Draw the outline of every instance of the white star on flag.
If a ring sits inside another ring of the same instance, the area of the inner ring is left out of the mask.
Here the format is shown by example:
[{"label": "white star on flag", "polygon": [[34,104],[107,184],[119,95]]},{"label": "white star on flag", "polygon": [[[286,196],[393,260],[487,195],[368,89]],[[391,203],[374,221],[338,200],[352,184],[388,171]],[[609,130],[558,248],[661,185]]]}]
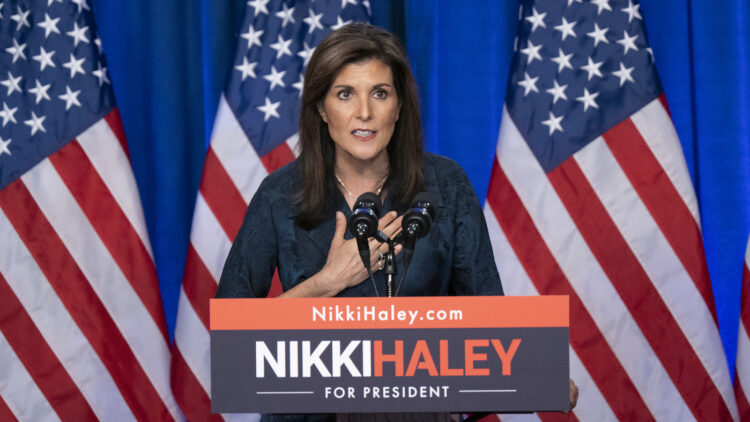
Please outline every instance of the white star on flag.
[{"label": "white star on flag", "polygon": [[280,59],[282,56],[286,55],[293,56],[289,48],[293,39],[284,40],[281,34],[279,33],[278,38],[276,43],[270,45],[270,49],[271,48],[277,51],[276,60]]},{"label": "white star on flag", "polygon": [[624,47],[624,53],[622,54],[627,54],[629,50],[639,51],[635,44],[635,40],[638,38],[638,34],[631,36],[626,32],[628,31],[623,31],[623,38],[616,41],[616,42]]},{"label": "white star on flag", "polygon": [[4,110],[0,111],[0,116],[3,120],[2,126],[4,127],[9,121],[13,123],[17,123],[17,122],[14,116],[18,109],[18,107],[9,108],[7,104],[3,101],[3,109]]},{"label": "white star on flag", "polygon": [[524,80],[517,83],[524,88],[525,88],[524,92],[524,96],[526,96],[532,91],[539,93],[536,83],[540,77],[531,78],[527,71],[524,75]]},{"label": "white star on flag", "polygon": [[275,66],[271,66],[271,73],[262,77],[271,83],[269,90],[270,91],[274,89],[277,86],[285,87],[286,86],[282,79],[287,71],[278,72],[275,68]]},{"label": "white star on flag", "polygon": [[289,22],[295,23],[293,15],[295,7],[289,8],[285,3],[281,5],[284,9],[276,13],[276,16],[282,19],[282,28],[286,27]]},{"label": "white star on flag", "polygon": [[520,50],[523,54],[527,55],[527,64],[531,64],[534,59],[542,60],[540,53],[539,55],[539,51],[543,45],[534,45],[531,40],[527,40],[527,47]]},{"label": "white star on flag", "polygon": [[597,92],[589,93],[588,89],[584,88],[584,92],[583,96],[577,97],[576,100],[582,102],[584,107],[584,112],[588,110],[588,107],[599,108],[597,103],[595,101],[596,97],[600,94]]},{"label": "white star on flag", "polygon": [[78,73],[85,75],[85,73],[83,69],[82,64],[85,60],[85,56],[77,60],[72,53],[70,55],[70,60],[62,65],[64,67],[70,70],[70,79],[74,78]]},{"label": "white star on flag", "polygon": [[268,121],[272,117],[279,118],[280,116],[277,111],[278,107],[280,106],[281,102],[272,103],[268,97],[265,97],[265,105],[257,107],[260,111],[264,113],[264,121]]},{"label": "white star on flag", "polygon": [[22,80],[22,76],[14,77],[9,70],[8,73],[8,79],[1,81],[0,80],[0,84],[6,86],[8,89],[6,95],[9,96],[15,91],[22,92],[20,85],[20,81]]},{"label": "white star on flag", "polygon": [[546,25],[544,21],[544,17],[548,14],[546,12],[541,14],[537,12],[536,8],[532,8],[532,16],[526,17],[526,20],[532,23],[532,27],[531,32],[533,32],[540,26],[546,29]]},{"label": "white star on flag", "polygon": [[37,25],[45,30],[45,38],[48,38],[51,33],[55,33],[60,34],[58,27],[57,29],[57,24],[60,18],[51,19],[49,15],[45,12],[45,20]]},{"label": "white star on flag", "polygon": [[37,55],[32,57],[34,60],[39,62],[40,66],[40,70],[42,71],[48,66],[55,68],[56,66],[52,60],[52,56],[54,55],[54,51],[47,52],[42,45],[40,48],[40,53]]},{"label": "white star on flag", "polygon": [[566,68],[573,69],[572,64],[571,66],[570,60],[574,54],[564,54],[563,50],[560,47],[559,51],[559,55],[550,59],[552,61],[558,64],[558,73]]},{"label": "white star on flag", "polygon": [[549,114],[549,119],[542,122],[542,124],[549,127],[549,135],[551,135],[556,131],[563,131],[561,124],[563,117],[562,115],[558,117],[556,116],[550,111]]},{"label": "white star on flag", "polygon": [[78,22],[74,22],[74,29],[71,31],[65,33],[74,39],[74,46],[77,46],[79,42],[90,43],[86,35],[86,31],[88,30],[88,26],[79,27],[77,23]]},{"label": "white star on flag", "polygon": [[562,23],[554,27],[554,29],[562,33],[561,34],[563,42],[569,35],[575,38],[577,34],[573,31],[573,27],[577,24],[577,21],[569,22],[562,16]]},{"label": "white star on flag", "polygon": [[42,85],[38,79],[35,82],[35,87],[28,89],[28,92],[37,96],[35,101],[37,105],[42,99],[51,100],[47,92],[52,84]]},{"label": "white star on flag", "polygon": [[66,93],[58,96],[60,99],[66,102],[66,111],[68,111],[72,105],[80,107],[81,105],[78,99],[78,96],[81,92],[81,90],[72,91],[66,84]]},{"label": "white star on flag", "polygon": [[612,72],[614,76],[618,76],[620,79],[620,86],[622,87],[626,81],[635,82],[631,74],[635,67],[626,68],[622,62],[620,62],[620,70]]},{"label": "white star on flag", "polygon": [[77,12],[80,14],[83,10],[90,10],[90,9],[87,3],[87,0],[70,0],[79,7],[78,8]]},{"label": "white star on flag", "polygon": [[598,46],[599,42],[609,43],[606,37],[606,33],[608,32],[609,28],[600,29],[597,23],[595,27],[594,31],[587,33],[588,36],[594,39],[594,47]]},{"label": "white star on flag", "polygon": [[26,56],[25,55],[24,50],[27,44],[19,44],[17,40],[13,38],[13,46],[6,48],[6,52],[7,52],[13,55],[12,62],[14,64],[19,57],[26,60]]},{"label": "white star on flag", "polygon": [[262,44],[260,38],[264,31],[260,30],[256,31],[251,25],[246,33],[241,34],[241,37],[247,40],[247,49],[251,48],[255,45],[261,48]]},{"label": "white star on flag", "polygon": [[591,3],[597,5],[598,9],[597,13],[600,14],[604,10],[612,11],[612,9],[610,5],[609,4],[609,0],[591,0]]},{"label": "white star on flag", "polygon": [[4,140],[1,136],[0,138],[0,157],[4,154],[12,155],[10,150],[8,146],[11,142],[11,139]]},{"label": "white star on flag", "polygon": [[588,76],[587,80],[591,80],[592,76],[597,76],[603,78],[600,68],[604,62],[595,62],[594,63],[590,56],[588,59],[588,64],[580,68],[588,72]]},{"label": "white star on flag", "polygon": [[25,26],[30,27],[28,20],[28,16],[31,11],[23,11],[20,5],[18,5],[16,14],[11,16],[11,20],[17,22],[16,31],[18,31]]},{"label": "white star on flag", "polygon": [[254,70],[258,63],[254,62],[250,63],[245,56],[243,59],[243,64],[235,66],[235,69],[241,72],[242,76],[242,81],[244,81],[247,77],[256,78],[256,75]]},{"label": "white star on flag", "polygon": [[248,1],[248,5],[254,8],[254,16],[256,16],[260,13],[262,13],[268,15],[269,13],[267,8],[267,4],[268,4],[270,0],[251,0],[253,1]]},{"label": "white star on flag", "polygon": [[323,13],[315,14],[311,8],[309,11],[309,17],[303,19],[304,22],[309,25],[309,33],[313,33],[317,29],[324,29],[320,21],[323,17]]},{"label": "white star on flag", "polygon": [[562,85],[561,87],[555,79],[553,88],[548,89],[545,91],[553,96],[553,104],[557,103],[557,100],[561,98],[565,100],[568,99],[565,93],[565,89],[566,89],[568,85]]},{"label": "white star on flag", "polygon": [[627,8],[623,8],[622,11],[628,14],[628,23],[630,23],[631,22],[633,18],[641,19],[642,21],[642,17],[639,12],[640,5],[633,5],[632,0],[628,0],[629,5]]},{"label": "white star on flag", "polygon": [[109,84],[110,82],[107,75],[107,67],[101,65],[101,63],[97,63],[97,69],[93,70],[92,73],[95,77],[97,77],[99,84],[99,86],[101,86],[105,83]]},{"label": "white star on flag", "polygon": [[46,133],[43,123],[46,118],[46,116],[37,117],[37,116],[33,110],[31,113],[31,119],[24,121],[24,123],[30,127],[31,132],[31,136],[35,135],[37,131],[41,131]]},{"label": "white star on flag", "polygon": [[312,48],[306,43],[308,42],[303,42],[303,49],[298,52],[298,56],[303,58],[303,66],[307,67],[307,66],[312,55],[315,49],[316,48]]}]

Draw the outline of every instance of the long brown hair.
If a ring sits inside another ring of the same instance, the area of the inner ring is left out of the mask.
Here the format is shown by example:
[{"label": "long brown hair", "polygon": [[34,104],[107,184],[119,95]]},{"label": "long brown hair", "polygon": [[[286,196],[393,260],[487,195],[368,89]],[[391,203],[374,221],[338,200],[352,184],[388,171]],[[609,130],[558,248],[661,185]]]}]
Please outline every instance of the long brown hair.
[{"label": "long brown hair", "polygon": [[296,209],[296,222],[303,227],[310,228],[320,223],[335,205],[336,185],[334,172],[335,158],[335,148],[327,127],[320,115],[318,109],[337,75],[346,65],[371,60],[378,60],[390,67],[401,108],[392,137],[387,147],[389,162],[389,174],[382,192],[387,192],[396,208],[402,208],[419,192],[424,190],[422,129],[416,84],[403,46],[395,36],[387,31],[368,24],[354,23],[342,27],[328,35],[314,51],[305,74],[301,105],[299,139],[300,154],[297,160],[301,183],[300,188],[294,198]]}]

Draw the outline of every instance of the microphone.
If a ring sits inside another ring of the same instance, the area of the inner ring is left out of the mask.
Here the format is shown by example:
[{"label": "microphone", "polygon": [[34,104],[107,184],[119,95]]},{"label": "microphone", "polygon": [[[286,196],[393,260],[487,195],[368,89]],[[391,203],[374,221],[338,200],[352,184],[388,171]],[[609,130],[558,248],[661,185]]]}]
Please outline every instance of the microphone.
[{"label": "microphone", "polygon": [[368,242],[368,238],[376,236],[378,231],[378,221],[382,205],[380,198],[374,192],[367,192],[358,197],[354,205],[354,209],[351,216],[348,221],[348,228],[357,241],[360,256],[366,269],[370,272],[370,252]]},{"label": "microphone", "polygon": [[406,212],[402,221],[402,228],[405,234],[404,248],[404,252],[410,251],[413,252],[416,240],[428,234],[436,214],[435,205],[437,202],[435,197],[432,193],[426,192],[421,192],[415,196],[410,206],[410,209]]},{"label": "microphone", "polygon": [[432,223],[436,216],[437,199],[435,195],[429,192],[421,192],[415,196],[411,203],[410,208],[404,215],[402,222],[403,246],[403,255],[402,259],[403,271],[396,292],[397,295],[403,281],[414,251],[415,244],[417,239],[425,236],[429,233]]}]

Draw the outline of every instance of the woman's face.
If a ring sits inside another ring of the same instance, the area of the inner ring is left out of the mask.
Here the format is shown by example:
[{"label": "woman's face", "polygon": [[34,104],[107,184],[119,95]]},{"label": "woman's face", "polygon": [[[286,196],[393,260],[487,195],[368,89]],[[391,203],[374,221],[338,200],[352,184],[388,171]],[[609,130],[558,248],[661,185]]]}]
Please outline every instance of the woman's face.
[{"label": "woman's face", "polygon": [[322,118],[328,125],[329,133],[335,144],[337,162],[342,159],[370,163],[387,158],[386,148],[394,132],[395,124],[399,117],[400,105],[396,92],[390,67],[377,60],[368,60],[360,63],[351,63],[345,66],[335,78],[319,109]]}]

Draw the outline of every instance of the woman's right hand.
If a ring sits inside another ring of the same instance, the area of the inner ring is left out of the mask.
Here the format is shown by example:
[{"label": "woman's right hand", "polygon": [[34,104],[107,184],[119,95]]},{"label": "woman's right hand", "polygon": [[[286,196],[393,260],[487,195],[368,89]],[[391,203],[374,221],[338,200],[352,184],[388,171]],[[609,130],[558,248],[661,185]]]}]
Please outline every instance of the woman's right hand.
[{"label": "woman's right hand", "polygon": [[[336,212],[336,227],[329,251],[326,263],[318,273],[281,295],[283,297],[331,297],[348,287],[356,285],[368,278],[368,273],[362,262],[358,249],[356,239],[345,239],[347,221],[343,213]],[[402,217],[397,217],[396,211],[391,211],[379,220],[378,229],[384,232],[391,239],[401,231],[401,225]],[[387,245],[371,238],[369,244],[370,248],[371,268],[374,273],[378,268],[379,250],[384,254],[387,250]],[[402,246],[398,244],[395,248],[396,254],[400,253]]]}]

